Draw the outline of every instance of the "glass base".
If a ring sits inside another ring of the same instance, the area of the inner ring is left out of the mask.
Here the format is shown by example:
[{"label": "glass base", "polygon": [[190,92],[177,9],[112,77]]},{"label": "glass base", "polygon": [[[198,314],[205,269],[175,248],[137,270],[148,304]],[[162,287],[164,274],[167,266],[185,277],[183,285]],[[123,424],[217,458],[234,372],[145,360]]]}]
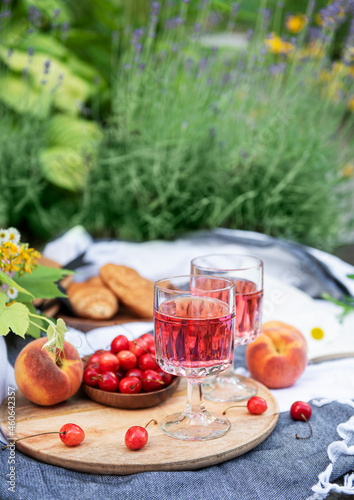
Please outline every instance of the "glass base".
[{"label": "glass base", "polygon": [[189,414],[182,412],[173,414],[166,417],[161,421],[160,426],[165,433],[171,437],[182,440],[204,441],[218,438],[224,435],[229,431],[231,424],[227,418],[221,416],[207,411],[193,414]]},{"label": "glass base", "polygon": [[205,399],[216,402],[235,402],[248,399],[256,394],[258,389],[256,385],[242,376],[236,375],[232,372],[227,372],[226,374],[219,376],[214,379],[213,383],[209,383],[203,386]]}]

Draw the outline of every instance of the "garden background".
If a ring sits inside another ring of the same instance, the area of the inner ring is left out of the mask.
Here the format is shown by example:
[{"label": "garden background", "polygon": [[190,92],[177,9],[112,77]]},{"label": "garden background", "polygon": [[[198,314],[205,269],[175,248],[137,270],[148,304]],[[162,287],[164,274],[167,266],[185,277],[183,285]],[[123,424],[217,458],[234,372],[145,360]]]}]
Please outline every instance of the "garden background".
[{"label": "garden background", "polygon": [[43,0],[2,0],[0,14],[0,227],[17,226],[29,242],[41,246],[49,239],[80,223],[95,237],[113,237],[131,240],[170,239],[188,231],[219,226],[258,231],[331,251],[354,241],[354,145],[353,141],[354,91],[354,1],[346,0],[327,2],[246,0],[238,3],[222,0],[99,0],[71,1]]}]

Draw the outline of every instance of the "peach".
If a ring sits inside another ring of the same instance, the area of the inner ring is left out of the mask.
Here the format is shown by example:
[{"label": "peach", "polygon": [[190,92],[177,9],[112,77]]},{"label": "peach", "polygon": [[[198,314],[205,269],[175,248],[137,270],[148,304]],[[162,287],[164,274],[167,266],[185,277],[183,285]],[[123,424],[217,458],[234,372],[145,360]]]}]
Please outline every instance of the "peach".
[{"label": "peach", "polygon": [[62,402],[75,394],[81,385],[83,373],[83,365],[79,354],[73,345],[65,341],[63,355],[60,362],[56,362],[55,355],[45,348],[42,350],[43,345],[47,342],[48,338],[44,337],[35,340],[26,345],[19,354],[15,363],[15,377],[18,387],[27,399],[39,405],[48,406]]},{"label": "peach", "polygon": [[307,345],[306,340],[300,331],[290,325],[276,321],[271,321],[263,325],[262,332],[256,340],[248,345],[246,351],[246,362],[252,377],[272,389],[289,387],[293,385],[303,373],[307,365]]}]

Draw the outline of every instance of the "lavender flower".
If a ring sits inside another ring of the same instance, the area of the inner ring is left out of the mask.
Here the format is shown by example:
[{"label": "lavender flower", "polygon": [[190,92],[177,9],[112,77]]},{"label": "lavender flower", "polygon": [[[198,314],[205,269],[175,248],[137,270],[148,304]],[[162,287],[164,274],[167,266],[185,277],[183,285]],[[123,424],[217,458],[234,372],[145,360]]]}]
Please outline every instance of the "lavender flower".
[{"label": "lavender flower", "polygon": [[48,74],[49,72],[49,70],[51,62],[48,58],[44,63],[44,74]]},{"label": "lavender flower", "polygon": [[277,63],[269,66],[269,71],[272,76],[275,76],[281,74],[285,71],[286,67],[286,63]]},{"label": "lavender flower", "polygon": [[187,58],[185,62],[185,67],[188,72],[193,66],[194,62],[194,60],[190,58],[189,58]]},{"label": "lavender flower", "polygon": [[57,18],[60,14],[60,9],[58,8],[56,8],[53,13],[53,19]]},{"label": "lavender flower", "polygon": [[13,54],[13,49],[11,48],[9,48],[7,53],[7,57],[9,60],[12,56]]},{"label": "lavender flower", "polygon": [[31,45],[27,50],[28,55],[31,57],[32,57],[34,53],[34,49]]},{"label": "lavender flower", "polygon": [[216,132],[215,127],[210,127],[209,132],[211,138],[215,138],[216,134]]},{"label": "lavender flower", "polygon": [[139,70],[143,71],[145,68],[145,63],[141,62],[140,62],[138,66]]},{"label": "lavender flower", "polygon": [[193,28],[194,30],[194,32],[200,32],[201,28],[201,23],[197,22],[198,23],[195,23]]}]

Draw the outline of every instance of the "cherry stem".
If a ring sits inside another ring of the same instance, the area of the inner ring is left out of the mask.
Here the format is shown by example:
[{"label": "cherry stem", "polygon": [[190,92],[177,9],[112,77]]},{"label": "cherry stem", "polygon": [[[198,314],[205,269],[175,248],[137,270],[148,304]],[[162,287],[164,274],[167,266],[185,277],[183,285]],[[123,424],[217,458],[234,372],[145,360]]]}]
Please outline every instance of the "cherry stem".
[{"label": "cherry stem", "polygon": [[16,439],[11,443],[2,447],[2,450],[4,450],[8,447],[13,445],[19,441],[25,439],[39,436],[43,435],[52,434],[65,434],[65,431],[51,431],[53,432],[48,432],[27,436],[20,438]]},{"label": "cherry stem", "polygon": [[134,383],[136,384],[130,386],[131,391],[132,390],[140,383],[144,381],[151,382],[149,381],[160,383],[158,384],[164,385],[165,383],[166,382],[156,380],[144,379],[140,380],[138,381],[140,382]]},{"label": "cherry stem", "polygon": [[150,352],[145,348],[137,343],[136,341],[133,341],[134,345],[138,345],[136,346],[143,348],[146,352],[146,353],[150,355],[151,359],[153,359]]},{"label": "cherry stem", "polygon": [[297,434],[295,435],[296,439],[309,439],[312,435],[312,428],[308,420],[302,412],[301,415],[301,416],[303,419],[308,425],[310,429],[310,434],[308,436],[304,437],[297,436],[299,435]]},{"label": "cherry stem", "polygon": [[247,407],[247,405],[234,405],[230,406],[224,410],[222,414],[225,415],[226,413],[229,409],[237,407],[238,408],[243,407]]},{"label": "cherry stem", "polygon": [[145,426],[145,430],[151,422],[153,422],[155,426],[156,424],[157,426],[157,421],[155,419],[151,419]]}]

